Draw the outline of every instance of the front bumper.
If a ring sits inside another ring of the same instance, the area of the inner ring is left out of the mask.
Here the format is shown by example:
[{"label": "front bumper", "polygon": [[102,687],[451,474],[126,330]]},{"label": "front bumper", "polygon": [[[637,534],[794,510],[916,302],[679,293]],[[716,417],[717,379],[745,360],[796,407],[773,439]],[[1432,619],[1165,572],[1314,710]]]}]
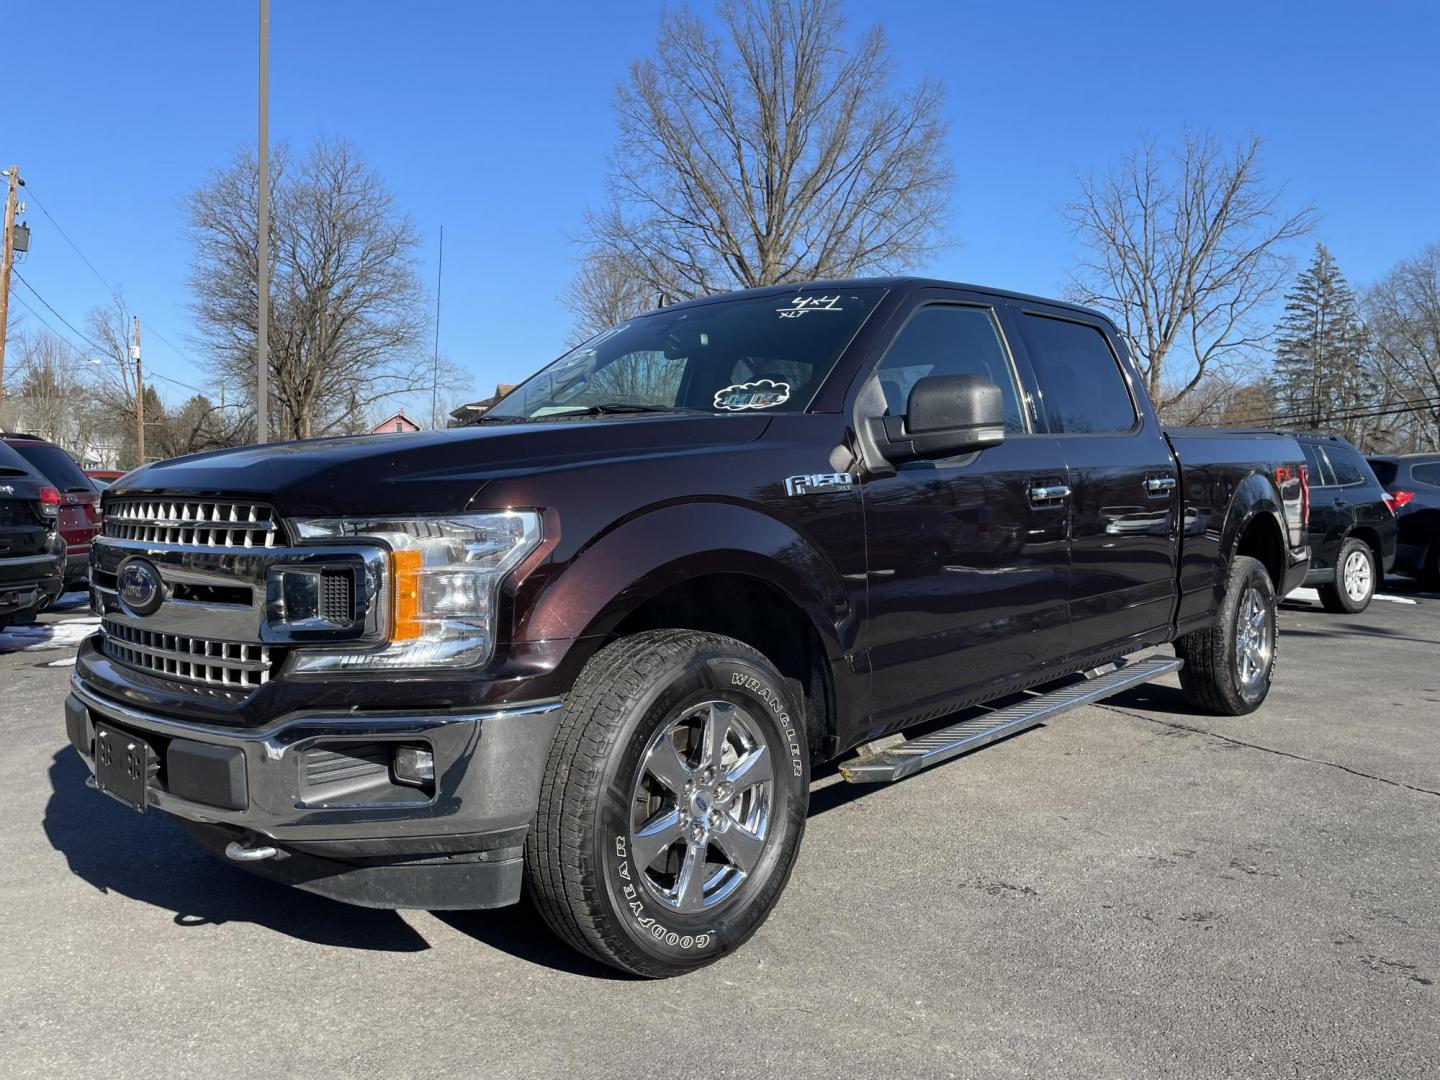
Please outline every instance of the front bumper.
[{"label": "front bumper", "polygon": [[[237,852],[275,848],[273,857],[239,863],[246,869],[348,902],[381,907],[461,908],[498,906],[518,900],[524,839],[537,804],[541,779],[559,721],[561,701],[551,700],[461,712],[297,712],[257,728],[223,728],[160,716],[105,698],[76,676],[65,704],[68,738],[94,773],[95,725],[109,725],[145,741],[154,751],[154,763],[145,785],[145,805],[181,818],[204,845],[218,853],[233,843]],[[390,783],[388,756],[396,743],[429,748],[435,757],[433,791]]]}]

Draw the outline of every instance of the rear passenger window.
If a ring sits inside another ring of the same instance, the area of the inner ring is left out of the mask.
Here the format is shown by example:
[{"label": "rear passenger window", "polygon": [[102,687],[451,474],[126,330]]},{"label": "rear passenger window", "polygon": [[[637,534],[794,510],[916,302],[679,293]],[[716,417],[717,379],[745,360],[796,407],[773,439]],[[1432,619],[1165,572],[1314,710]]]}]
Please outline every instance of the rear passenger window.
[{"label": "rear passenger window", "polygon": [[1301,446],[1309,472],[1309,482],[1311,486],[1333,486],[1335,482],[1334,478],[1318,449],[1314,444],[1302,442]]},{"label": "rear passenger window", "polygon": [[1383,485],[1387,486],[1393,483],[1397,474],[1398,467],[1396,462],[1372,458],[1367,459],[1378,481]]},{"label": "rear passenger window", "polygon": [[987,308],[959,305],[936,305],[923,308],[907,322],[891,345],[877,371],[890,415],[899,417],[907,411],[910,390],[919,379],[932,375],[974,374],[985,377],[1000,387],[1005,405],[1005,432],[1020,433],[1024,431],[1013,373],[992,312]]},{"label": "rear passenger window", "polygon": [[1136,421],[1134,407],[1117,361],[1100,329],[1090,325],[1026,313],[1021,318],[1024,335],[1052,433],[1114,433],[1131,431]]},{"label": "rear passenger window", "polygon": [[1364,483],[1364,476],[1353,453],[1343,446],[1332,445],[1325,448],[1325,453],[1329,461],[1337,485],[1342,486]]},{"label": "rear passenger window", "polygon": [[1440,462],[1411,466],[1411,476],[1417,481],[1429,485],[1440,486]]}]

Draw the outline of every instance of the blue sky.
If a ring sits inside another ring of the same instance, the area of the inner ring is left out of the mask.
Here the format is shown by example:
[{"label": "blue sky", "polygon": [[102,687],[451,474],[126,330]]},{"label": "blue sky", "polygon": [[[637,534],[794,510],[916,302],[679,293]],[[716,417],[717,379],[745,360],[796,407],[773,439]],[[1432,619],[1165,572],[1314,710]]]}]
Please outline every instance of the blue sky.
[{"label": "blue sky", "polygon": [[[1440,235],[1440,6],[1432,3],[1033,3],[852,1],[845,6],[852,31],[880,21],[890,37],[902,85],[929,73],[943,80],[956,175],[954,247],[915,271],[1046,294],[1060,290],[1075,256],[1061,208],[1075,191],[1075,177],[1123,156],[1143,132],[1168,141],[1190,124],[1236,140],[1253,131],[1267,137],[1266,168],[1294,206],[1312,202],[1323,216],[1318,233],[1358,288]],[[272,0],[271,134],[301,147],[317,134],[348,137],[383,175],[422,235],[423,276],[433,289],[438,228],[446,226],[441,350],[472,374],[477,391],[525,375],[560,351],[570,323],[557,298],[567,284],[584,209],[599,201],[613,135],[612,91],[632,60],[652,50],[660,3],[315,2]],[[256,132],[256,4],[251,0],[126,3],[53,0],[7,12],[7,115],[0,129],[0,159],[20,166],[37,199],[145,321],[147,367],[181,382],[210,388],[188,308],[188,245],[181,199]],[[58,311],[78,327],[106,290],[31,201],[32,250],[19,269]],[[11,314],[38,326],[21,304]],[[166,398],[187,392],[162,383]],[[35,302],[17,282],[12,295]]]}]

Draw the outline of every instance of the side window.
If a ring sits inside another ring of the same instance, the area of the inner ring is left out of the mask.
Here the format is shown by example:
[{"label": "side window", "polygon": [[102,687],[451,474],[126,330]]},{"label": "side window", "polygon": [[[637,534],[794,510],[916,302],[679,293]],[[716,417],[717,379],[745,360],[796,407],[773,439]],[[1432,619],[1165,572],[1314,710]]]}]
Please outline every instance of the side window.
[{"label": "side window", "polygon": [[923,308],[905,324],[888,350],[877,371],[890,416],[905,414],[910,390],[919,379],[931,375],[975,374],[987,378],[1000,387],[1005,405],[1005,427],[1007,434],[1024,432],[1013,373],[993,313],[987,308],[958,305],[936,305]]},{"label": "side window", "polygon": [[1309,472],[1309,482],[1312,487],[1334,486],[1335,482],[1334,478],[1318,449],[1315,445],[1307,442],[1300,442]]},{"label": "side window", "polygon": [[1413,479],[1424,484],[1440,486],[1440,462],[1435,463],[1429,463],[1412,466],[1410,471]]},{"label": "side window", "polygon": [[1365,479],[1351,452],[1345,447],[1333,444],[1325,448],[1325,454],[1329,461],[1336,484],[1343,486],[1362,483]]},{"label": "side window", "polygon": [[1134,406],[1117,361],[1101,331],[1094,326],[1033,314],[1022,314],[1021,323],[1052,433],[1114,433],[1131,431],[1136,421]]}]

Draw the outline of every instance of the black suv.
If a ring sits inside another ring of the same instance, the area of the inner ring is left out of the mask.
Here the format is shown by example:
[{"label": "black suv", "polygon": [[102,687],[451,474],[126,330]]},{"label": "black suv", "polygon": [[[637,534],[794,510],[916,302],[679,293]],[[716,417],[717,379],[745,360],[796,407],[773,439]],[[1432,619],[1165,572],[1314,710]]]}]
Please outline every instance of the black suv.
[{"label": "black suv", "polygon": [[61,592],[65,560],[65,545],[57,529],[60,500],[59,492],[10,447],[0,441],[0,630],[16,619],[33,618],[31,613],[47,605]]},{"label": "black suv", "polygon": [[1308,467],[1310,494],[1309,541],[1312,559],[1305,584],[1317,586],[1324,609],[1339,613],[1358,613],[1368,607],[1382,574],[1391,570],[1396,557],[1397,525],[1385,491],[1359,451],[1341,436],[1304,434],[1298,436]]},{"label": "black suv", "polygon": [[1440,588],[1440,453],[1418,453],[1399,456],[1377,456],[1368,459],[1374,473],[1389,494],[1387,501],[1394,511],[1398,528],[1395,569],[1418,579],[1428,588]]}]

